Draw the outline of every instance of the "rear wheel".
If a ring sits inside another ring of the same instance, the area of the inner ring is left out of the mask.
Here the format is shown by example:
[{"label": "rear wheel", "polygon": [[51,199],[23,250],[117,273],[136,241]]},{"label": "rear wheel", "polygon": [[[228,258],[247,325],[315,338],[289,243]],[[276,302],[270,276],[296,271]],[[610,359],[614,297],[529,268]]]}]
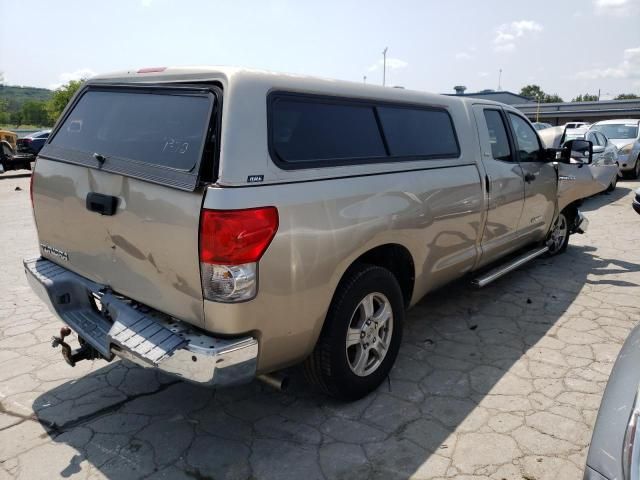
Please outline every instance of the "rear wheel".
[{"label": "rear wheel", "polygon": [[570,233],[570,217],[566,209],[560,213],[553,226],[546,244],[549,248],[548,254],[551,256],[562,253],[567,249]]},{"label": "rear wheel", "polygon": [[305,372],[308,379],[326,393],[345,400],[356,400],[376,389],[389,373],[397,356],[401,340],[404,315],[404,306],[402,292],[394,275],[386,269],[371,265],[361,265],[352,269],[340,284],[330,307],[321,335],[313,352],[305,363]]}]

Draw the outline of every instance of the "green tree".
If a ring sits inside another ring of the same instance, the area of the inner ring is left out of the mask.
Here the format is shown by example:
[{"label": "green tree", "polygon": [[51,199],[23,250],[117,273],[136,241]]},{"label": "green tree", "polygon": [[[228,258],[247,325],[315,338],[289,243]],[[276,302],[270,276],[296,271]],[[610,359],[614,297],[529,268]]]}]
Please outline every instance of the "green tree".
[{"label": "green tree", "polygon": [[51,125],[46,107],[46,102],[40,101],[30,100],[25,102],[24,102],[21,108],[21,119],[24,124],[40,126],[47,126]]},{"label": "green tree", "polygon": [[520,92],[520,95],[530,98],[535,101],[542,103],[550,103],[563,102],[562,98],[556,94],[548,94],[543,91],[540,86],[534,84],[523,86]]},{"label": "green tree", "polygon": [[55,90],[51,99],[47,105],[47,109],[49,117],[51,123],[55,123],[62,112],[72,97],[83,84],[83,80],[73,80]]},{"label": "green tree", "polygon": [[581,94],[570,101],[574,102],[583,102],[598,101],[599,99],[598,95],[585,93],[586,94]]},{"label": "green tree", "polygon": [[621,100],[636,99],[640,98],[640,96],[637,95],[632,93],[622,93],[624,94],[620,94],[614,98],[616,99],[614,100]]},{"label": "green tree", "polygon": [[561,103],[564,101],[559,95],[554,93],[555,94],[549,94],[545,95],[545,97],[542,103]]},{"label": "green tree", "polygon": [[10,113],[10,123],[18,127],[22,125],[22,112],[20,109],[19,111],[15,111]]},{"label": "green tree", "polygon": [[0,124],[6,124],[10,123],[10,115],[9,106],[7,101],[3,99],[0,99]]},{"label": "green tree", "polygon": [[540,86],[532,84],[530,85],[523,86],[520,92],[520,95],[538,101],[542,102],[546,95],[543,91]]}]

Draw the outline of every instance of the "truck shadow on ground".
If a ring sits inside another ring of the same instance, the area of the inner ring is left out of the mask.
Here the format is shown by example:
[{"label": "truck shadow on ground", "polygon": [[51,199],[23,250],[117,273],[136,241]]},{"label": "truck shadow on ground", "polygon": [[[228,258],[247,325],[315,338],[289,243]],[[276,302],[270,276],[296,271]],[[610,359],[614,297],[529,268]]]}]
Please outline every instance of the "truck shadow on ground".
[{"label": "truck shadow on ground", "polygon": [[[611,192],[602,192],[591,197],[580,208],[581,211],[586,212],[597,210],[603,206],[614,202],[628,195],[633,190],[619,183],[618,184],[615,190]],[[631,204],[631,199],[629,202],[629,209]]]},{"label": "truck shadow on ground", "polygon": [[[472,290],[464,280],[429,295],[408,313],[401,353],[389,378],[374,394],[353,403],[342,403],[315,392],[304,381],[298,369],[291,369],[292,388],[284,394],[257,383],[215,391],[189,384],[117,361],[48,391],[34,401],[33,410],[53,441],[71,446],[67,468],[50,474],[66,477],[90,467],[111,479],[152,477],[157,478],[237,479],[290,478],[407,478],[418,472],[437,476],[478,468],[469,452],[504,436],[484,437],[481,432],[501,431],[491,421],[494,411],[530,411],[537,408],[530,397],[535,394],[534,379],[559,374],[565,367],[546,363],[535,348],[545,336],[560,337],[548,332],[562,319],[580,316],[583,307],[577,296],[587,283],[620,285],[620,280],[607,279],[610,273],[640,272],[640,265],[598,257],[592,247],[570,246],[566,254],[552,259],[540,259],[481,290]],[[501,444],[490,444],[485,448],[500,449]]]}]

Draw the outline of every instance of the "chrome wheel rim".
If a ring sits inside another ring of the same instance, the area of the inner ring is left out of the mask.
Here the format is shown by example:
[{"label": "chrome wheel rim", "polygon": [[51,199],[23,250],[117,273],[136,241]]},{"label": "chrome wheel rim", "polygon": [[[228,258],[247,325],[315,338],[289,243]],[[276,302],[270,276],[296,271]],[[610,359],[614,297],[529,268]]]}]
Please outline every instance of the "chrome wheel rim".
[{"label": "chrome wheel rim", "polygon": [[353,373],[364,378],[377,370],[385,358],[388,351],[393,330],[393,312],[390,302],[384,294],[376,292],[369,294],[362,299],[355,309],[350,320],[346,336],[346,353],[349,366]]},{"label": "chrome wheel rim", "polygon": [[568,233],[568,224],[565,215],[561,213],[555,223],[549,239],[549,251],[553,253],[557,252],[563,245]]}]

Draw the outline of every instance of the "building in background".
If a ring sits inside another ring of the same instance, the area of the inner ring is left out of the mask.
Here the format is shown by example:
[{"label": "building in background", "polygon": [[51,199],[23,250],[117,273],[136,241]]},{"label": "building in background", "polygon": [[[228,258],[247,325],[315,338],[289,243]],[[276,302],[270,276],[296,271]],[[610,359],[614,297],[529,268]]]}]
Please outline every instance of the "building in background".
[{"label": "building in background", "polygon": [[536,103],[527,97],[508,91],[497,91],[489,89],[474,93],[466,93],[466,86],[459,85],[454,87],[456,94],[444,94],[451,96],[458,96],[470,98],[475,98],[485,100],[491,100],[511,105],[518,104],[524,104],[529,102]]},{"label": "building in background", "polygon": [[562,125],[568,122],[577,121],[582,121],[590,123],[594,123],[598,121],[619,118],[640,118],[640,99],[634,99],[632,100],[606,100],[587,102],[542,103],[538,105],[536,102],[521,103],[512,105],[521,111],[533,122],[537,121],[549,123],[553,125]]},{"label": "building in background", "polygon": [[458,85],[454,87],[455,93],[446,95],[496,101],[510,105],[520,110],[533,122],[543,122],[555,125],[562,125],[568,122],[579,121],[593,123],[603,120],[621,118],[640,118],[640,99],[626,100],[606,100],[582,102],[539,103],[527,97],[508,91],[483,90],[475,93],[466,93],[466,86]]}]

